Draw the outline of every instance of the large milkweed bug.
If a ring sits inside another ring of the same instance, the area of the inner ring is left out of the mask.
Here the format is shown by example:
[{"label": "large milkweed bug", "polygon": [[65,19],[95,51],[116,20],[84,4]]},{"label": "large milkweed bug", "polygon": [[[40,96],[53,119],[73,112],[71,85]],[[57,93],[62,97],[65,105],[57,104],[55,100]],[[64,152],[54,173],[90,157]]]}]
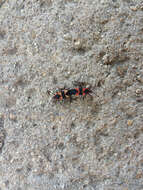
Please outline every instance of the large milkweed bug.
[{"label": "large milkweed bug", "polygon": [[91,89],[91,87],[82,87],[85,86],[85,83],[81,82],[74,82],[74,85],[79,87],[75,88],[71,88],[71,89],[64,88],[60,89],[54,94],[53,95],[52,99],[55,101],[61,101],[69,99],[70,101],[70,103],[73,99],[73,97],[77,97],[79,96],[84,98],[85,97],[88,95],[90,95],[92,97],[91,93],[92,95],[93,91]]}]

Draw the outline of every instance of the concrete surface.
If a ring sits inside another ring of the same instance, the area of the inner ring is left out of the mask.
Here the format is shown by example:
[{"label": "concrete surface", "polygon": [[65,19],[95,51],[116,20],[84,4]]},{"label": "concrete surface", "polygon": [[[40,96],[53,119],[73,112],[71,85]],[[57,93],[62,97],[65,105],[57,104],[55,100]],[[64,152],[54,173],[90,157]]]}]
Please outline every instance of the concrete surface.
[{"label": "concrete surface", "polygon": [[[0,190],[115,190],[143,190],[143,1],[139,0],[20,0],[0,0],[0,123]],[[69,88],[74,87],[73,81],[85,82],[91,86],[95,93],[92,100],[89,96],[84,101],[80,98],[72,102],[54,103],[50,100],[52,96],[47,93],[48,89],[54,92],[65,85]]]}]

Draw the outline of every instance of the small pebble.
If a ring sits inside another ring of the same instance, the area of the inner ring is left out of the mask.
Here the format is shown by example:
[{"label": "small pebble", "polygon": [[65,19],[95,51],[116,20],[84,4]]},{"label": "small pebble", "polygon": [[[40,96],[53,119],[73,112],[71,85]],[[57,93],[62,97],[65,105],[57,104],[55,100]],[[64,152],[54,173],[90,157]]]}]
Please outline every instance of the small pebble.
[{"label": "small pebble", "polygon": [[16,119],[16,115],[11,113],[10,112],[9,119],[15,121]]},{"label": "small pebble", "polygon": [[117,123],[117,119],[115,118],[111,121],[111,125],[113,125]]},{"label": "small pebble", "polygon": [[63,37],[65,40],[71,40],[72,38],[72,36],[68,33],[69,34],[64,34]]},{"label": "small pebble", "polygon": [[132,6],[129,8],[133,11],[137,11],[137,6]]},{"label": "small pebble", "polygon": [[127,123],[128,126],[131,126],[133,124],[133,120],[128,120]]},{"label": "small pebble", "polygon": [[74,42],[74,48],[76,49],[80,49],[82,45],[81,41],[82,40],[78,39]]},{"label": "small pebble", "polygon": [[141,89],[137,89],[136,92],[137,95],[141,94],[142,90]]},{"label": "small pebble", "polygon": [[48,74],[45,72],[43,72],[42,75],[44,77]]},{"label": "small pebble", "polygon": [[34,30],[32,30],[31,35],[32,39],[35,39],[36,38],[36,34]]}]

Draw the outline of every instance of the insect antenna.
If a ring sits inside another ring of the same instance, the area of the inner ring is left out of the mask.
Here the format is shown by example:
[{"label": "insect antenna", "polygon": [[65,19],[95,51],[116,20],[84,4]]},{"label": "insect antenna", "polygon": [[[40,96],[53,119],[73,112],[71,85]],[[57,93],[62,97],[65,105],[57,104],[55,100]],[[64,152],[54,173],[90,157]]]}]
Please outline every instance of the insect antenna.
[{"label": "insect antenna", "polygon": [[50,90],[49,89],[45,92],[50,95],[52,94],[53,95],[55,94]]},{"label": "insect antenna", "polygon": [[[52,91],[48,89],[46,93],[50,95],[54,95],[53,91]],[[48,105],[49,107],[49,105],[52,101],[53,97],[52,96],[49,98]]]}]

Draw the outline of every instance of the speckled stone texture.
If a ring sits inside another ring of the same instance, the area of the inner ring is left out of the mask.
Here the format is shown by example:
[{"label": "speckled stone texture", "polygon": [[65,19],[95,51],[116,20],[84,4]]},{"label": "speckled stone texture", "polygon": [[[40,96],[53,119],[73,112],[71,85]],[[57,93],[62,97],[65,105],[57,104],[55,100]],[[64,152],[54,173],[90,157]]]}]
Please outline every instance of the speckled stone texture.
[{"label": "speckled stone texture", "polygon": [[[0,0],[0,190],[143,190],[143,0]],[[79,98],[71,103],[67,101],[60,103],[52,103],[52,95],[46,91],[54,92],[59,88],[74,88],[73,81],[86,82],[87,85],[91,85],[94,92],[93,97]]]}]

